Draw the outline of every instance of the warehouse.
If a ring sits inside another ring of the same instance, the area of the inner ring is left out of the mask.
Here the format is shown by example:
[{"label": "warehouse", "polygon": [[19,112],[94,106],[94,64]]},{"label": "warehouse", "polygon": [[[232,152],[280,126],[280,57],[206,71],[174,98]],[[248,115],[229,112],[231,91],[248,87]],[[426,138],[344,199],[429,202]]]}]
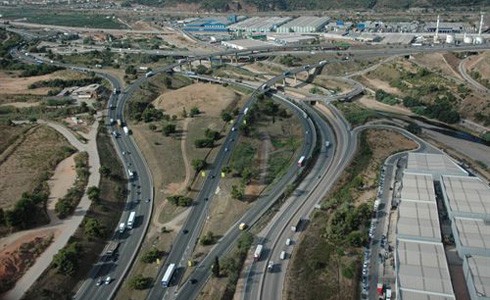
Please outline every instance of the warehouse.
[{"label": "warehouse", "polygon": [[401,199],[408,200],[430,202],[430,203],[435,202],[435,193],[433,184],[433,180],[431,175],[411,173],[404,171],[401,195]]},{"label": "warehouse", "polygon": [[421,241],[426,241],[441,242],[441,235],[438,215],[437,206],[435,200],[432,203],[428,202],[406,200],[402,199],[400,204],[396,232],[398,238],[403,239],[411,239]]},{"label": "warehouse", "polygon": [[454,293],[446,258],[445,252],[442,243],[421,242],[398,239],[395,260],[397,299],[456,299]]},{"label": "warehouse", "polygon": [[442,190],[445,204],[450,218],[459,217],[490,220],[490,190],[486,184],[477,177],[459,176],[442,176],[442,180],[441,184],[444,188]]},{"label": "warehouse", "polygon": [[266,32],[275,31],[278,27],[292,19],[289,17],[253,17],[237,23],[230,26],[229,25],[229,29],[233,31],[256,32]]},{"label": "warehouse", "polygon": [[464,259],[463,264],[463,268],[464,276],[466,280],[468,289],[471,299],[476,300],[486,300],[490,299],[490,257],[472,256]]},{"label": "warehouse", "polygon": [[207,18],[205,19],[198,19],[184,24],[184,28],[182,28],[186,31],[195,32],[201,31],[214,32],[224,32],[228,31],[227,25],[231,22],[225,18],[221,19],[215,19]]},{"label": "warehouse", "polygon": [[472,219],[455,217],[452,221],[452,230],[457,250],[460,257],[463,258],[467,255],[479,255],[490,256],[490,225],[482,219]]},{"label": "warehouse", "polygon": [[328,17],[320,17],[306,16],[302,16],[291,21],[281,26],[277,29],[277,33],[310,33],[315,32],[324,31],[324,26],[328,23],[329,19]]},{"label": "warehouse", "polygon": [[237,40],[223,41],[220,43],[224,46],[228,48],[240,50],[244,50],[252,48],[268,47],[273,46],[275,45],[258,40],[250,39],[240,39],[242,40]]},{"label": "warehouse", "polygon": [[267,40],[272,41],[279,45],[293,45],[306,44],[311,43],[317,40],[317,38],[313,36],[290,35],[284,35],[274,34],[272,35],[267,35]]},{"label": "warehouse", "polygon": [[451,158],[446,155],[440,154],[411,153],[408,155],[407,172],[414,172],[432,174],[435,180],[439,180],[440,175],[454,175],[467,176],[468,174],[465,170],[458,166]]}]

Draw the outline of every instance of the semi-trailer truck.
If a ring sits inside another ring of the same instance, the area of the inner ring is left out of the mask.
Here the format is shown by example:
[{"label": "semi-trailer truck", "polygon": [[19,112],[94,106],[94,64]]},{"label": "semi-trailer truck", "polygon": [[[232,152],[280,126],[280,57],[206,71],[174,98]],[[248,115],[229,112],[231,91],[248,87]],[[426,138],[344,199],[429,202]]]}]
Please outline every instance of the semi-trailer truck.
[{"label": "semi-trailer truck", "polygon": [[261,254],[263,249],[263,245],[259,244],[259,246],[258,244],[254,253],[254,261],[259,261],[260,259]]},{"label": "semi-trailer truck", "polygon": [[296,232],[300,231],[301,224],[303,220],[303,218],[299,218],[296,223],[291,226],[291,230],[294,232]]},{"label": "semi-trailer truck", "polygon": [[119,248],[119,242],[114,241],[110,241],[107,245],[105,251],[105,255],[110,256],[111,256],[116,253],[118,246]]},{"label": "semi-trailer truck", "polygon": [[132,229],[134,225],[135,215],[136,214],[135,211],[132,211],[129,216],[128,219],[127,223],[127,227],[128,229]]}]

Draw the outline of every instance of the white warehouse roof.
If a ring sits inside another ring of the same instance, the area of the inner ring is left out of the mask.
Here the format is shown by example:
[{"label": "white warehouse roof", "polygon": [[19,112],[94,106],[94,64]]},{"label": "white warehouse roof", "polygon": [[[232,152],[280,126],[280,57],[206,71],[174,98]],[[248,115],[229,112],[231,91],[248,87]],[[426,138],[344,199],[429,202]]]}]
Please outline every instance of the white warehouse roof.
[{"label": "white warehouse roof", "polygon": [[291,19],[290,17],[253,17],[243,21],[233,24],[228,27],[231,30],[242,30],[251,32],[256,31],[263,32],[267,32],[274,28],[278,27]]},{"label": "white warehouse roof", "polygon": [[428,296],[440,296],[449,299],[455,299],[443,245],[442,243],[422,242],[418,242],[398,239],[396,252],[397,268],[396,272],[397,280],[397,290],[403,299],[413,299],[403,297],[405,292],[410,292],[418,295],[417,299],[427,299]]},{"label": "white warehouse roof", "polygon": [[401,200],[399,207],[397,227],[397,237],[403,239],[423,240],[437,242],[441,242],[441,234],[438,216],[437,206],[435,202],[424,202]]},{"label": "white warehouse roof", "polygon": [[444,198],[450,217],[456,216],[474,218],[490,219],[490,188],[482,181],[478,177],[456,176],[442,176],[442,181]]},{"label": "white warehouse roof", "polygon": [[490,250],[490,224],[486,224],[484,220],[480,219],[474,219],[460,218],[456,217],[453,221],[455,223],[458,235],[462,245],[466,247],[479,248],[484,248]]},{"label": "white warehouse roof", "polygon": [[449,156],[441,154],[410,153],[409,152],[408,158],[407,171],[410,172],[428,173],[434,176],[443,175],[455,175],[468,176],[468,173],[456,164]]},{"label": "white warehouse roof", "polygon": [[473,256],[465,258],[463,265],[464,273],[467,283],[471,299],[490,299],[490,257]]},{"label": "white warehouse roof", "polygon": [[329,19],[328,17],[301,16],[301,17],[294,19],[278,28],[277,32],[286,33],[290,32],[291,29],[294,32],[315,32],[319,30],[324,28],[324,25],[328,23]]},{"label": "white warehouse roof", "polygon": [[401,293],[400,294],[397,299],[406,300],[453,300],[456,298],[452,297],[443,296],[427,294],[422,294],[418,292],[404,290],[399,292]]},{"label": "white warehouse roof", "polygon": [[426,201],[435,203],[435,194],[433,180],[432,175],[410,173],[404,172],[402,180],[403,186],[401,192],[401,199],[408,200]]}]

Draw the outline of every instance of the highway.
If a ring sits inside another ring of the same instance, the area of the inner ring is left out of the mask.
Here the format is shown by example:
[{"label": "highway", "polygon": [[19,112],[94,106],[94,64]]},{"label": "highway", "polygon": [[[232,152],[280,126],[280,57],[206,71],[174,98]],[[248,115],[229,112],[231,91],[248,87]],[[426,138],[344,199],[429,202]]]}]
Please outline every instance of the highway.
[{"label": "highway", "polygon": [[[120,235],[116,232],[114,239],[121,241],[118,261],[106,261],[102,259],[94,266],[88,278],[77,293],[75,298],[84,299],[94,298],[101,299],[111,299],[119,287],[137,252],[145,233],[152,209],[153,187],[149,170],[131,136],[126,136],[118,126],[110,125],[109,130],[119,133],[119,138],[113,138],[118,153],[124,164],[125,170],[131,169],[138,175],[128,183],[129,192],[127,207],[121,218],[121,222],[125,221],[130,211],[135,210],[138,216],[135,228]],[[148,295],[147,299],[161,299],[176,294],[178,299],[194,299],[209,274],[209,268],[215,255],[220,256],[229,251],[240,233],[237,226],[233,226],[222,239],[200,263],[191,275],[198,283],[185,282],[177,291],[175,286],[168,289],[161,288],[159,281],[169,263],[175,263],[180,266],[173,284],[177,284],[195,245],[206,217],[210,202],[218,184],[221,166],[229,160],[231,153],[222,147],[207,177],[184,226],[188,233],[180,232],[175,240],[165,264],[159,271],[155,285]],[[283,192],[288,182],[292,182],[297,174],[297,167],[292,166],[285,177],[282,178],[239,221],[253,225],[270,206],[270,200]],[[339,154],[332,165],[334,174],[340,174],[355,150],[356,140],[348,133],[342,131],[336,134],[337,139],[336,144],[340,143],[348,149],[336,150]],[[181,61],[156,70],[155,72],[167,72],[178,66],[197,60],[226,55],[249,55],[259,51],[272,55],[271,48],[250,49],[241,51],[229,50],[187,58]],[[113,95],[110,101],[116,105],[115,110],[109,110],[107,121],[111,118],[124,120],[123,112],[125,103],[130,99],[133,91],[148,78],[142,77],[134,82],[127,90],[125,94]],[[258,94],[265,92],[274,84],[298,72],[306,71],[305,66],[291,70],[273,78],[257,89],[247,103],[246,107],[250,106]],[[442,51],[439,47],[420,47],[416,48],[396,48],[384,50],[383,55],[402,55],[420,52]],[[293,222],[295,216],[306,215],[312,210],[311,205],[305,205],[301,210],[292,208],[285,214],[294,216],[282,218]],[[238,131],[230,131],[223,145],[232,150],[237,140]],[[313,134],[306,134],[304,147],[302,153],[310,153],[312,148],[305,145],[314,145]],[[95,286],[96,279],[110,275],[114,281],[109,285]],[[489,48],[485,46],[451,47],[454,51],[482,50]],[[343,118],[334,112],[335,118],[331,122],[338,122],[339,128],[350,129]],[[275,245],[287,235],[287,231],[278,232],[277,230],[269,235],[275,238]],[[283,279],[272,276],[265,276],[264,286],[270,285]],[[120,84],[114,77],[97,73],[101,76],[105,76],[116,88],[120,89]],[[380,53],[378,48],[368,50],[348,50],[353,53]],[[95,70],[63,65],[74,70],[85,72]],[[19,58],[33,62],[34,58],[18,53]],[[323,174],[324,181],[331,183],[336,179],[332,178]],[[349,97],[356,95],[363,86],[358,86]],[[237,120],[237,124],[243,121],[243,110]],[[314,126],[309,118],[304,126]],[[321,67],[320,63],[307,68]],[[321,133],[323,140],[329,134]],[[305,183],[313,180],[309,176]],[[305,185],[305,190],[313,187]],[[321,186],[328,187],[326,182]],[[300,49],[309,47],[295,47]],[[140,200],[137,204],[134,200]],[[274,228],[282,228],[278,225]]]}]

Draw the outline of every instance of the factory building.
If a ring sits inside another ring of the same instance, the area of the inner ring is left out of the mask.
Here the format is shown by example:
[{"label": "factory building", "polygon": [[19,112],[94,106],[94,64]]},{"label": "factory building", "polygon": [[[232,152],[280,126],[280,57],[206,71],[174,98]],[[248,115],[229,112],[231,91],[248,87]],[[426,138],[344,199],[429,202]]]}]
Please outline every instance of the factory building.
[{"label": "factory building", "polygon": [[232,15],[227,18],[212,18],[194,19],[190,19],[186,22],[183,22],[184,25],[183,30],[191,32],[228,32],[228,25],[235,23],[237,20],[237,16]]},{"label": "factory building", "polygon": [[[469,27],[469,25],[464,23],[448,22],[440,22],[439,24],[439,28],[438,32],[441,33],[458,33],[474,31],[473,29]],[[436,32],[437,26],[437,22],[430,22],[425,24],[425,32],[429,32],[432,33]]]},{"label": "factory building", "polygon": [[260,40],[250,39],[241,39],[239,40],[235,40],[223,41],[220,43],[224,46],[228,48],[240,50],[244,50],[252,48],[269,47],[275,45]]},{"label": "factory building", "polygon": [[269,32],[274,31],[280,26],[292,19],[289,17],[253,17],[229,26],[229,29],[233,31],[254,32],[262,32],[266,33]]},{"label": "factory building", "polygon": [[449,234],[453,235],[457,252],[462,261],[462,269],[471,300],[490,300],[490,189],[487,184],[477,177],[472,177],[446,155],[432,154],[409,153],[407,163],[407,168],[404,172],[398,212],[397,239],[395,258],[396,285],[397,299],[455,299],[449,275],[447,262],[441,238],[442,234],[438,216],[447,214],[443,211],[438,211],[444,206],[447,210],[450,226],[444,228],[444,235],[446,240]]},{"label": "factory building", "polygon": [[292,35],[287,35],[271,34],[266,36],[268,41],[272,41],[277,44],[280,45],[293,45],[306,44],[311,43],[317,40],[316,37],[312,36]]},{"label": "factory building", "polygon": [[276,33],[310,33],[315,32],[324,31],[324,26],[328,23],[329,19],[328,17],[321,17],[303,16],[290,21],[276,29]]}]

